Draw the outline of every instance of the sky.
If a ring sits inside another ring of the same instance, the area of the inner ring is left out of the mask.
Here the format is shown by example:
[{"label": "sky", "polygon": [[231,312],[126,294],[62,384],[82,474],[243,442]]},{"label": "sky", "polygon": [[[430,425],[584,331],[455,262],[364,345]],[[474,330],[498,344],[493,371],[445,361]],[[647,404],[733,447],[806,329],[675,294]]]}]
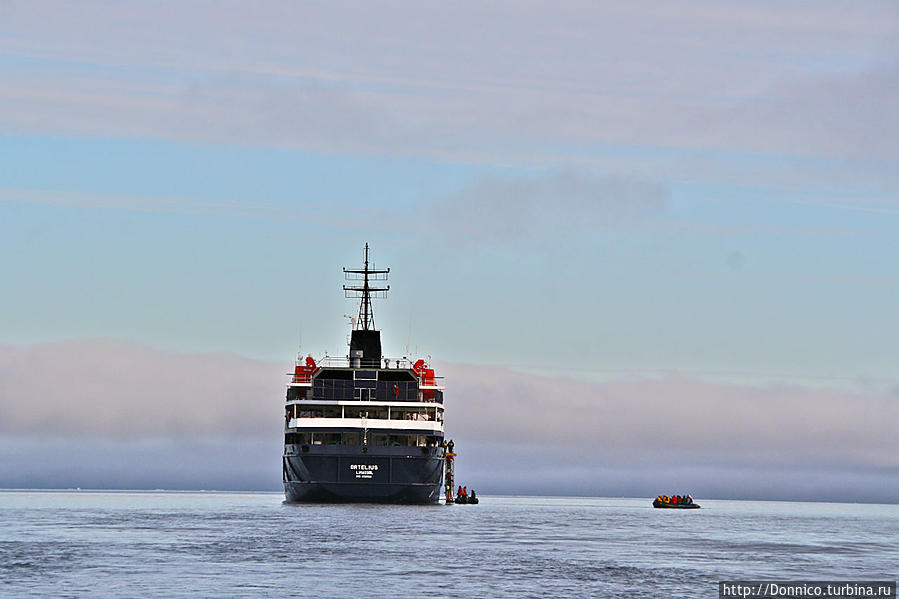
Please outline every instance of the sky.
[{"label": "sky", "polygon": [[358,266],[367,241],[377,266],[391,267],[390,296],[373,307],[388,356],[428,356],[447,377],[447,428],[460,450],[459,472],[483,493],[653,496],[664,491],[714,497],[895,502],[899,487],[899,109],[899,9],[894,2],[634,2],[287,3],[163,2],[147,4],[0,1],[0,487],[278,489],[283,383],[297,353],[344,355],[352,302],[343,298],[341,268]]}]

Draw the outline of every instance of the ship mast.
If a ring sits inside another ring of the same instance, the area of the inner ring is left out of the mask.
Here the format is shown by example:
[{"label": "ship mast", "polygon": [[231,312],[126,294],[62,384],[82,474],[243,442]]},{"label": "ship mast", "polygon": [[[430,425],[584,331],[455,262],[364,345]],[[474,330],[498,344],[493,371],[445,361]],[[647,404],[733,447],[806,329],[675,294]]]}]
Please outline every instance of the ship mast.
[{"label": "ship mast", "polygon": [[386,281],[390,269],[378,270],[369,267],[369,246],[366,242],[364,249],[364,267],[360,269],[343,269],[347,281],[361,281],[363,285],[343,285],[343,289],[347,298],[361,298],[359,310],[359,316],[355,324],[355,330],[361,330],[365,331],[374,330],[374,319],[371,302],[371,297],[385,297],[390,285],[384,287],[372,286],[369,281]]}]

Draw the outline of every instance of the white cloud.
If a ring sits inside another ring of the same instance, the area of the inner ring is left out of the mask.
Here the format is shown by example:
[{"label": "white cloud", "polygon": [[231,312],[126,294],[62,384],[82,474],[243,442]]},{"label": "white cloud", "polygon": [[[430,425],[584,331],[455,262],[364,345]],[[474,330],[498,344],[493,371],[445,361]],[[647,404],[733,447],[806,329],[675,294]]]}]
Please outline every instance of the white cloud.
[{"label": "white cloud", "polygon": [[[570,165],[659,177],[692,177],[782,184],[796,180],[895,187],[897,22],[894,3],[816,3],[813,10],[802,4],[719,5],[705,2],[661,3],[644,1],[623,6],[597,3],[428,5],[393,3],[348,9],[328,4],[259,3],[250,12],[241,4],[217,3],[214,12],[204,4],[4,6],[0,31],[8,57],[0,66],[0,132],[57,135],[149,136],[180,140],[285,146],[316,150],[384,153],[459,161],[550,166]],[[772,155],[766,164],[747,167],[733,153]],[[824,161],[783,165],[784,158]]]}]

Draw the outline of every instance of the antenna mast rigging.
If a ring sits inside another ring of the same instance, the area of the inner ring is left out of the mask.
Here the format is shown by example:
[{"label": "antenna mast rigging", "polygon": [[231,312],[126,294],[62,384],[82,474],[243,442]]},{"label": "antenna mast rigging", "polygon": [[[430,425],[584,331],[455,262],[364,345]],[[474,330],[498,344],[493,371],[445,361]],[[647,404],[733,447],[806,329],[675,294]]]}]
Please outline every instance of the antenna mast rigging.
[{"label": "antenna mast rigging", "polygon": [[367,242],[364,249],[364,269],[343,269],[347,281],[361,281],[363,285],[343,285],[343,289],[347,298],[361,298],[359,310],[359,316],[355,323],[354,330],[374,330],[374,320],[371,302],[371,297],[385,297],[390,285],[382,287],[371,286],[370,281],[386,281],[390,269],[378,270],[369,267],[369,247]]}]

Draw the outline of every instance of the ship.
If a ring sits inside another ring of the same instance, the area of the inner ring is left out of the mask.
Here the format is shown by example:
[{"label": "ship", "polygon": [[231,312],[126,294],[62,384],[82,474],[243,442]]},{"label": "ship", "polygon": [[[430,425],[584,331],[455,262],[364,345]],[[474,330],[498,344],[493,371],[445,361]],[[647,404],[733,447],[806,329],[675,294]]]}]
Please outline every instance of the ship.
[{"label": "ship", "polygon": [[375,328],[372,298],[385,297],[390,288],[386,283],[390,269],[375,269],[369,259],[369,245],[365,243],[362,268],[344,269],[344,296],[360,300],[358,316],[350,319],[349,351],[346,358],[298,356],[286,393],[283,464],[283,481],[286,502],[348,502],[422,504],[438,502],[441,495],[444,467],[447,451],[444,441],[444,377],[437,377],[428,359],[389,358],[382,351],[380,331]]}]

